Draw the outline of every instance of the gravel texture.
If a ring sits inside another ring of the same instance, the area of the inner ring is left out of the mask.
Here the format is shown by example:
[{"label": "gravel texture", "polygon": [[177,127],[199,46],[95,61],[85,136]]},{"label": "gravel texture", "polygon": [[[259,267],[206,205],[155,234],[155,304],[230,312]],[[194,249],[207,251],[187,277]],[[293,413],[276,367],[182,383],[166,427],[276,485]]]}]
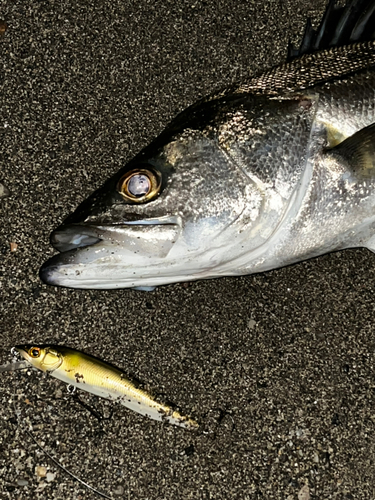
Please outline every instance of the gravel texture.
[{"label": "gravel texture", "polygon": [[[21,343],[59,343],[86,351],[119,366],[202,423],[199,432],[191,432],[148,420],[116,405],[111,419],[101,423],[66,393],[66,385],[33,371],[0,373],[0,499],[87,500],[97,496],[53,464],[24,430],[30,429],[37,442],[70,471],[114,499],[246,499],[305,500],[314,499],[367,500],[375,497],[374,326],[375,257],[368,250],[352,250],[329,255],[283,269],[248,277],[197,282],[164,287],[150,293],[130,291],[77,291],[44,286],[38,279],[38,268],[53,252],[48,240],[49,234],[85,197],[156,136],[176,113],[206,94],[284,60],[288,38],[299,41],[308,15],[316,21],[324,9],[325,0],[205,1],[98,0],[94,2],[5,0],[0,3],[0,165],[0,180],[11,190],[11,197],[0,199],[1,363],[8,362],[10,346]],[[111,403],[83,394],[82,399],[107,416],[111,412]]]}]

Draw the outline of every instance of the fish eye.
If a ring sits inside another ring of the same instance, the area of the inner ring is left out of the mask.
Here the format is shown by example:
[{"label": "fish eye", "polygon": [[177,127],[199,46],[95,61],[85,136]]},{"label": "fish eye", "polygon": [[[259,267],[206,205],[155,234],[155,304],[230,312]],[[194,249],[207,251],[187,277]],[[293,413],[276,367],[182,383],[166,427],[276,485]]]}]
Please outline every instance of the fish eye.
[{"label": "fish eye", "polygon": [[34,358],[38,358],[40,356],[41,350],[39,347],[31,347],[28,352],[31,357]]},{"label": "fish eye", "polygon": [[128,201],[135,203],[143,203],[152,200],[159,194],[161,186],[161,174],[155,170],[151,169],[148,164],[144,164],[145,168],[138,168],[130,171],[123,175],[119,181],[117,187],[118,192]]}]

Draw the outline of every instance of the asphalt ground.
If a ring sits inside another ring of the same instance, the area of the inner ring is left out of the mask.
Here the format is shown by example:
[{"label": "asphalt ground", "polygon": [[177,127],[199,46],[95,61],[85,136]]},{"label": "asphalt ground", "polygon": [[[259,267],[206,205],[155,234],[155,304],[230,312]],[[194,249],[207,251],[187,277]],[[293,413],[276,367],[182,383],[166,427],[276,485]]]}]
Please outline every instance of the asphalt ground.
[{"label": "asphalt ground", "polygon": [[82,399],[107,416],[113,408],[112,419],[101,422],[66,393],[66,385],[32,370],[0,373],[0,499],[41,499],[88,500],[97,496],[53,464],[25,430],[65,468],[114,499],[292,499],[375,499],[374,306],[375,256],[366,250],[347,250],[260,275],[172,285],[149,293],[133,291],[78,291],[45,286],[38,279],[38,268],[53,253],[48,234],[94,189],[153,139],[178,112],[202,96],[284,60],[288,39],[299,41],[308,15],[319,20],[326,1],[287,0],[256,2],[195,1],[99,0],[95,2],[4,0],[0,2],[0,16],[8,25],[0,41],[0,180],[11,190],[11,196],[0,201],[1,346],[0,364],[10,361],[9,348],[19,343],[57,343],[77,348],[111,362],[201,422],[197,433],[149,420],[111,403],[82,393]]}]

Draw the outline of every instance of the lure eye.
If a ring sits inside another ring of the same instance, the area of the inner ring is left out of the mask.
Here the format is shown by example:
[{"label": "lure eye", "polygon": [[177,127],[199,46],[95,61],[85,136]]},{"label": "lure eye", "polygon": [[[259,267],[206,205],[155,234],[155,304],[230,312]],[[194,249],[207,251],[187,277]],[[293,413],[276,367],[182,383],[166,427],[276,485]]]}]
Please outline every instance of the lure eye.
[{"label": "lure eye", "polygon": [[40,348],[36,347],[31,347],[28,352],[31,357],[34,358],[38,358],[40,356],[41,350]]},{"label": "lure eye", "polygon": [[119,180],[117,188],[118,192],[128,201],[135,203],[143,203],[151,200],[159,194],[161,186],[161,174],[153,169],[150,169],[148,164],[144,164],[146,168],[140,168],[129,171]]}]

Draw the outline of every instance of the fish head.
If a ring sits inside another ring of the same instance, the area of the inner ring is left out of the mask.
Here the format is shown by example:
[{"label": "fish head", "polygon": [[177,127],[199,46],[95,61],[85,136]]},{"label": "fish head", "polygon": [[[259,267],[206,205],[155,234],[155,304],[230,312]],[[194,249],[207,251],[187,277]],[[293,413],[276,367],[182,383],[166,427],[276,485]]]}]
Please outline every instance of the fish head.
[{"label": "fish head", "polygon": [[15,346],[14,350],[18,353],[35,368],[45,372],[51,372],[55,370],[60,367],[63,361],[62,355],[55,349],[49,346],[39,346],[34,344],[32,345],[23,345]]},{"label": "fish head", "polygon": [[229,260],[233,260],[241,247],[239,243],[244,225],[254,221],[258,216],[261,203],[261,197],[244,172],[225,151],[216,137],[186,122],[182,128],[174,125],[111,178],[85,201],[51,234],[51,244],[62,253],[53,257],[42,266],[40,277],[47,284],[78,288],[94,288],[98,289],[130,287],[144,289],[170,283],[219,276],[222,268]]}]

